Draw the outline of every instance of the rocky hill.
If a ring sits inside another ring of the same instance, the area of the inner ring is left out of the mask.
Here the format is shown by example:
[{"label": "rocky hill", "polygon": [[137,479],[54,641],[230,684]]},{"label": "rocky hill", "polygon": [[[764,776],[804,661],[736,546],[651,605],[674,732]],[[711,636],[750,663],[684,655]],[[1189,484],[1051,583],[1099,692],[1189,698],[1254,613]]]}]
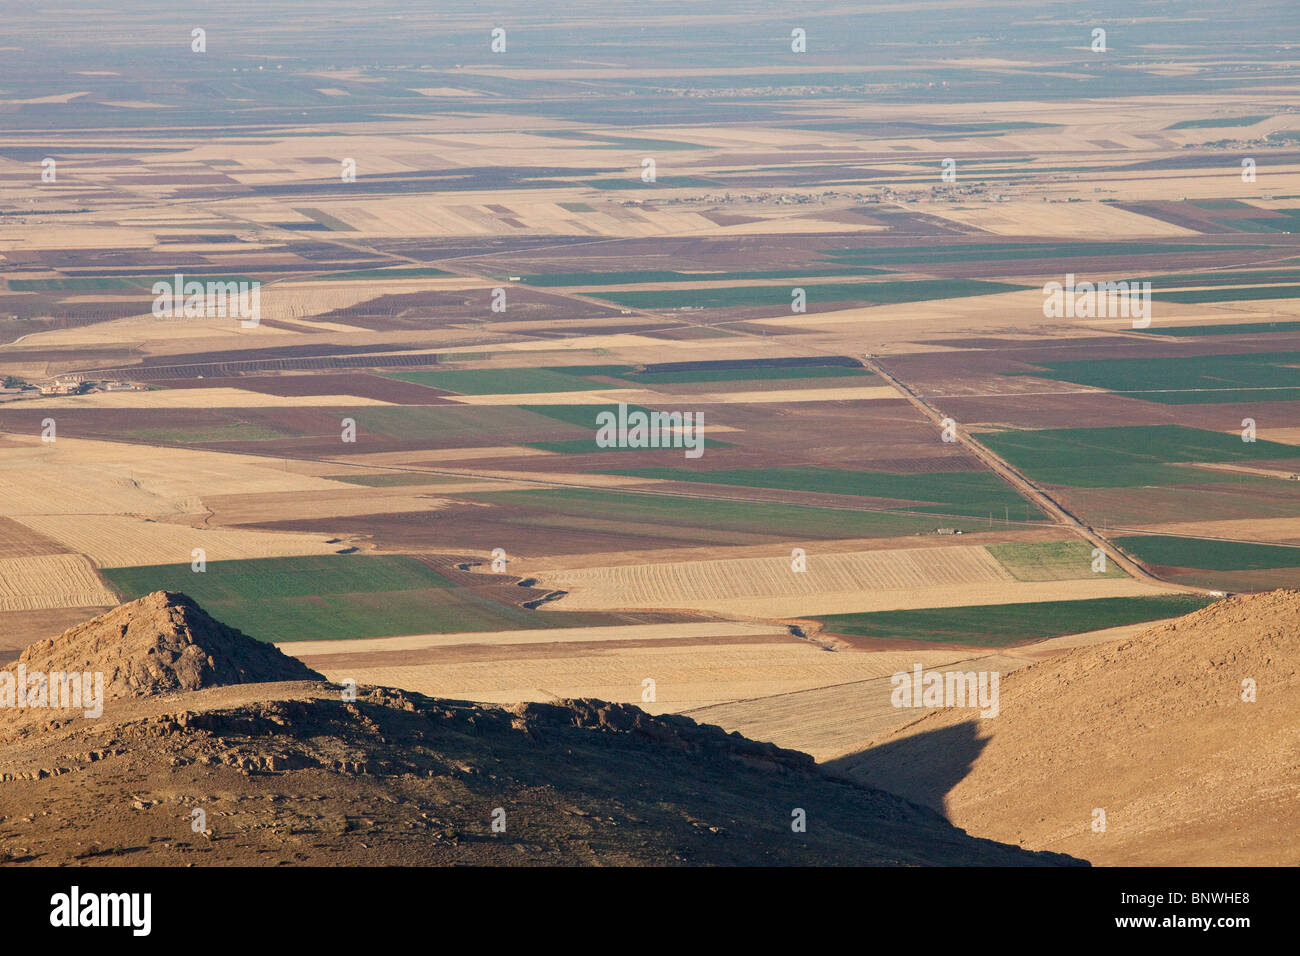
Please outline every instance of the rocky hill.
[{"label": "rocky hill", "polygon": [[6,863],[183,865],[246,864],[871,864],[1054,865],[1079,861],[971,838],[930,809],[829,775],[803,754],[756,742],[682,717],[653,717],[634,707],[586,700],[505,708],[434,699],[381,687],[349,693],[275,650],[213,620],[184,595],[158,592],[30,648],[7,671],[101,671],[106,683],[102,716],[66,708],[14,708],[0,727],[0,824]]},{"label": "rocky hill", "polygon": [[836,762],[836,770],[945,813],[952,822],[974,834],[1032,848],[1065,852],[1097,863],[1145,865],[1296,865],[1300,852],[1300,591],[1235,596],[1122,641],[1076,649],[1005,676],[997,717],[971,720],[969,711],[936,711],[880,740],[863,753]]}]

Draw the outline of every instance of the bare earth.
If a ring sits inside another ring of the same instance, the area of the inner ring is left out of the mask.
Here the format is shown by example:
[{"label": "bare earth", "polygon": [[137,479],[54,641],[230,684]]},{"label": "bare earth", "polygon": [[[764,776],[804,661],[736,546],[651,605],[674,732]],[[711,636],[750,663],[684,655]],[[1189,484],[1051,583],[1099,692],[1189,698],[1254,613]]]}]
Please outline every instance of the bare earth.
[{"label": "bare earth", "polygon": [[[1028,847],[1066,852],[1108,865],[1296,865],[1300,860],[1300,768],[1295,759],[1295,715],[1300,704],[1299,591],[1278,591],[1232,598],[1126,639],[1082,647],[1024,668],[1003,678],[999,716],[982,720],[961,709],[939,710],[872,742],[870,749],[832,763],[858,781],[887,789],[944,812],[953,823],[979,835]],[[1245,701],[1242,693],[1253,684],[1256,699]],[[1093,829],[1104,810],[1105,832]]]}]

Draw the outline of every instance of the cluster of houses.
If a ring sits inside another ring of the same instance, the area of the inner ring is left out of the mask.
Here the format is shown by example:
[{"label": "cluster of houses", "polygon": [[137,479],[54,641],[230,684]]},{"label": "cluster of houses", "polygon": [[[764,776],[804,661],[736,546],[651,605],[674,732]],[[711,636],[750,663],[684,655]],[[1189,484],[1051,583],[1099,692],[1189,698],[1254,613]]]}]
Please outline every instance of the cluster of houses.
[{"label": "cluster of houses", "polygon": [[47,381],[35,384],[13,380],[0,384],[0,401],[41,396],[58,396],[75,395],[96,392],[135,391],[147,390],[147,386],[116,380],[106,380],[87,381],[83,376],[61,376]]}]

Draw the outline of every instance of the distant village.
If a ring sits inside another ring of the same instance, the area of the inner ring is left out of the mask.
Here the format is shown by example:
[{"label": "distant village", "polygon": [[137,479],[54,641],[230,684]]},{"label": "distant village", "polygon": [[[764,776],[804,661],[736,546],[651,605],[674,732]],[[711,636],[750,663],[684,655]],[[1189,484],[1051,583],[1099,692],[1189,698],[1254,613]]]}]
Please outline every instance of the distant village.
[{"label": "distant village", "polygon": [[118,380],[101,380],[87,379],[83,376],[61,376],[33,383],[11,376],[0,381],[0,402],[41,397],[87,394],[102,392],[135,391],[147,391],[149,386]]},{"label": "distant village", "polygon": [[[696,195],[657,197],[653,199],[631,199],[619,201],[624,206],[718,205],[739,204],[789,205],[805,205],[848,200],[865,204],[882,203],[945,202],[960,201],[978,197],[988,201],[1009,202],[1016,198],[1007,193],[990,191],[989,184],[983,180],[957,185],[947,184],[922,187],[912,190],[880,186],[872,193],[857,192],[842,190],[827,190],[820,192],[776,192],[769,190],[753,193],[704,193]],[[1043,201],[1068,201],[1044,196]]]}]

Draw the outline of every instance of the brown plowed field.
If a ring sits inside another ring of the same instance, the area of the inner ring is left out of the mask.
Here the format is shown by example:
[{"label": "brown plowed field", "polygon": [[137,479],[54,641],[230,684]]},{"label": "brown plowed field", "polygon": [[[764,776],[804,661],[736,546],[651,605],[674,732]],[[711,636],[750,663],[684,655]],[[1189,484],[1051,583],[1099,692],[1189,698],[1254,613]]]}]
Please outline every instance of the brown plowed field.
[{"label": "brown plowed field", "polygon": [[1300,515],[1300,483],[1278,481],[1278,489],[1263,490],[1257,485],[1238,488],[1231,483],[1173,488],[1071,488],[1052,492],[1068,508],[1099,527],[1102,523],[1128,526],[1186,521],[1191,514],[1205,521],[1234,520],[1271,517],[1288,518]]},{"label": "brown plowed field", "polygon": [[69,548],[7,517],[0,516],[0,559],[44,555],[60,554],[68,552]]},{"label": "brown plowed field", "polygon": [[426,330],[469,321],[488,322],[499,319],[514,321],[536,321],[569,320],[583,316],[620,316],[620,310],[577,301],[566,297],[538,292],[516,284],[505,284],[507,312],[495,314],[491,309],[493,286],[482,280],[466,280],[480,284],[480,288],[450,291],[430,291],[386,295],[316,316],[319,320],[379,331]]}]

